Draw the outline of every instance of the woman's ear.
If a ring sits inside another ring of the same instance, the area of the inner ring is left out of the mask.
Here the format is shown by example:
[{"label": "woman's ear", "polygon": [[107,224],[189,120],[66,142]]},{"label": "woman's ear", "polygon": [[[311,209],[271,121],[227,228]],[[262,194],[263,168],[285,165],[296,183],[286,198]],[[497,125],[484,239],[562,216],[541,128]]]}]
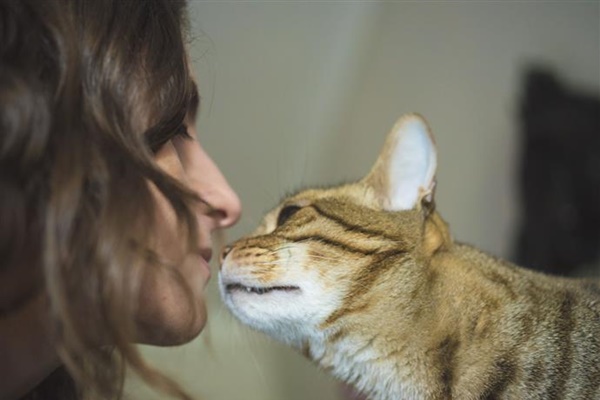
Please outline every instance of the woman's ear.
[{"label": "woman's ear", "polygon": [[409,114],[400,118],[389,133],[381,152],[370,172],[361,182],[372,188],[384,209],[392,211],[408,210],[414,208],[424,200],[432,203],[435,184],[435,174],[437,163],[436,149],[434,139],[426,122],[419,114]]}]

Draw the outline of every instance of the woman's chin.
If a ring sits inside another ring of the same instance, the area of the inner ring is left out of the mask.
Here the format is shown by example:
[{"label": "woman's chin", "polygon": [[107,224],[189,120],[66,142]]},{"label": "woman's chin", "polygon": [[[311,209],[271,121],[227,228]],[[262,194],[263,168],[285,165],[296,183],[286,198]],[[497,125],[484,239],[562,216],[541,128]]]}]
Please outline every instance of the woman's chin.
[{"label": "woman's chin", "polygon": [[207,261],[195,255],[186,257],[184,262],[178,266],[176,271],[164,269],[148,269],[140,286],[139,305],[136,315],[137,333],[136,338],[139,343],[163,346],[179,345],[188,342],[197,337],[204,327],[206,323],[207,314],[204,297],[205,287],[210,276],[210,271]]},{"label": "woman's chin", "polygon": [[191,319],[191,312],[186,312],[185,315],[171,315],[166,319],[138,320],[137,327],[137,343],[144,344],[159,346],[172,346],[181,345],[189,342],[198,336],[203,329],[206,323],[206,309],[203,303],[195,308],[195,316]]}]

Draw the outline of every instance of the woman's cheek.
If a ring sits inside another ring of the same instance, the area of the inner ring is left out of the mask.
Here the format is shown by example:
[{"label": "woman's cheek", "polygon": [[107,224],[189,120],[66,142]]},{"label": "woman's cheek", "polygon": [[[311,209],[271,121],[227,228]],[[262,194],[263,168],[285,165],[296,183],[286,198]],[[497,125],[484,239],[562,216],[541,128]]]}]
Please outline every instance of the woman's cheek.
[{"label": "woman's cheek", "polygon": [[151,250],[156,253],[163,262],[170,263],[174,263],[178,261],[183,257],[185,240],[181,240],[176,214],[174,210],[167,199],[153,183],[149,183],[150,189],[155,206],[154,224],[154,230],[150,233],[151,243]]},{"label": "woman's cheek", "polygon": [[[164,261],[173,263],[180,262],[184,254],[184,250],[185,240],[182,240],[182,234],[179,227],[176,213],[168,200],[153,183],[149,183],[150,189],[155,205],[155,230],[151,233],[153,248]],[[185,172],[182,165],[177,151],[171,142],[167,142],[156,154],[156,161],[158,165],[165,173],[179,181],[185,184]]]}]

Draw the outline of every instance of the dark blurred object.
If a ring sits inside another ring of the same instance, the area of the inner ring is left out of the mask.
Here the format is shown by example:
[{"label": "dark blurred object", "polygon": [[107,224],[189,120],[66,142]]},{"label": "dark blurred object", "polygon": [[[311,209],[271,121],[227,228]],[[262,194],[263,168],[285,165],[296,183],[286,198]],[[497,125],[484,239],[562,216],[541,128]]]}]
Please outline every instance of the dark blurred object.
[{"label": "dark blurred object", "polygon": [[546,272],[570,276],[575,268],[597,262],[600,254],[600,98],[565,88],[553,74],[543,69],[536,68],[529,71],[525,77],[524,95],[521,106],[521,125],[522,155],[519,187],[523,210],[515,261],[519,264]]},{"label": "dark blurred object", "polygon": [[84,398],[78,392],[74,380],[69,374],[64,366],[59,367],[40,383],[35,389],[19,399],[20,400],[76,400]]}]

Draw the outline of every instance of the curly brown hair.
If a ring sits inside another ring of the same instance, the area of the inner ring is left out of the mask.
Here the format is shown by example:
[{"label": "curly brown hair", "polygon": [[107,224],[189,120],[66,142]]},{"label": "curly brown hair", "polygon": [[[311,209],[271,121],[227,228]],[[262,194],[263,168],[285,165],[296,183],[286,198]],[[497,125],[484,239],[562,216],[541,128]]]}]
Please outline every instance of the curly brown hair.
[{"label": "curly brown hair", "polygon": [[[122,397],[125,369],[129,366],[156,388],[181,398],[189,398],[177,384],[145,363],[134,343],[136,330],[134,317],[142,268],[166,268],[151,250],[155,210],[149,182],[161,192],[176,212],[187,246],[195,242],[198,234],[191,208],[197,197],[155,165],[152,150],[183,126],[185,115],[198,99],[190,74],[186,52],[187,28],[185,4],[183,0],[48,0],[0,0],[0,194],[0,272],[25,268],[31,278],[30,295],[45,289],[55,327],[57,352],[68,373],[59,372],[61,392],[54,386],[54,397],[65,399],[72,385],[64,384],[67,375],[76,383],[75,397],[116,399]],[[17,309],[26,297],[14,300],[2,313]]]}]

